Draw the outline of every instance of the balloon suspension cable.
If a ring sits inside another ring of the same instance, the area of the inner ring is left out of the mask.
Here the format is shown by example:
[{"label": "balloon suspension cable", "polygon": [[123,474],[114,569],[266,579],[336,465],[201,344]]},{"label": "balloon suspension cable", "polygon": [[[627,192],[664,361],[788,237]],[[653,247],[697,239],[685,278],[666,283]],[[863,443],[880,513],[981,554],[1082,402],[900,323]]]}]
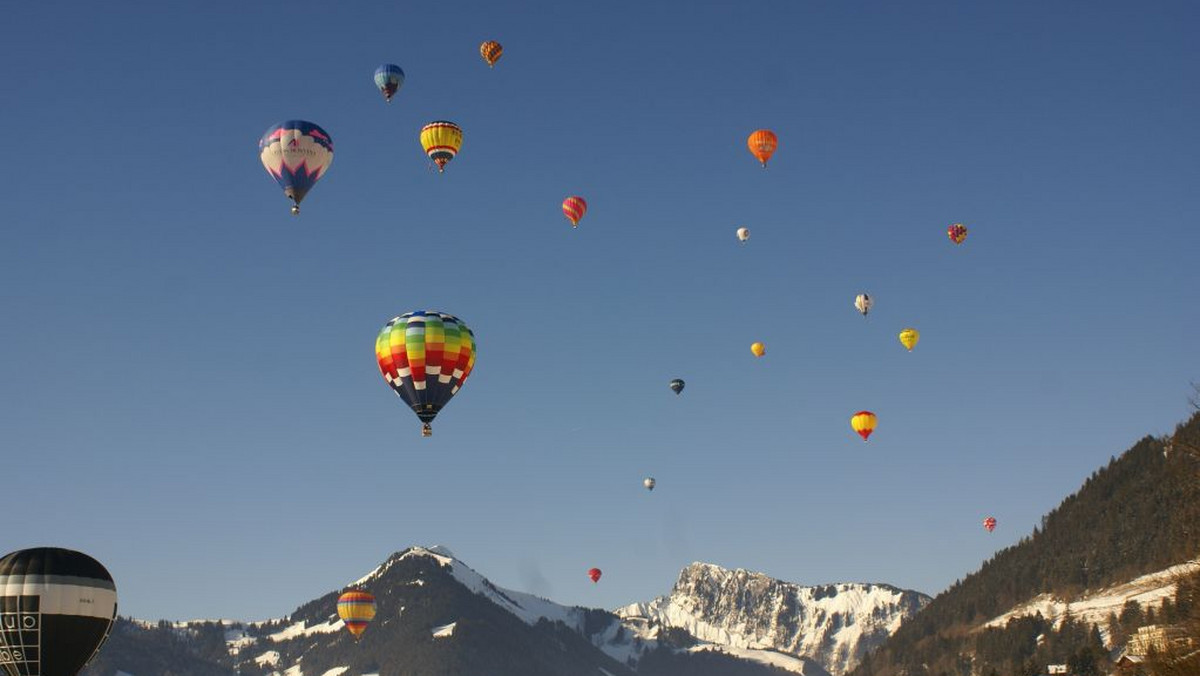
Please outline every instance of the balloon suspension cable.
[{"label": "balloon suspension cable", "polygon": [[432,437],[432,429],[430,423],[424,423],[422,429],[422,437]]}]

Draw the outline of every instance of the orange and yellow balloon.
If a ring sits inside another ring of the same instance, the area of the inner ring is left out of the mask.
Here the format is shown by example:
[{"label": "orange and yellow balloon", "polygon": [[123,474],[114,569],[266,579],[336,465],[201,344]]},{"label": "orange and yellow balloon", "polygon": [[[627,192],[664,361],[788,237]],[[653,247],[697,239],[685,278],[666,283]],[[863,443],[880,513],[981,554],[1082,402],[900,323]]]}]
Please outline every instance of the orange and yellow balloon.
[{"label": "orange and yellow balloon", "polygon": [[755,357],[762,357],[765,353],[765,345],[761,342],[756,342],[751,345],[750,349]]},{"label": "orange and yellow balloon", "polygon": [[852,429],[862,437],[865,443],[876,427],[877,423],[877,418],[875,414],[869,411],[864,410],[856,413],[852,416],[851,421]]},{"label": "orange and yellow balloon", "polygon": [[565,216],[571,223],[573,227],[577,227],[578,223],[586,213],[588,206],[586,200],[580,196],[572,196],[565,198],[562,204],[562,210]]},{"label": "orange and yellow balloon", "polygon": [[771,130],[763,129],[759,129],[750,134],[747,144],[750,151],[761,163],[764,168],[776,149],[778,143],[777,136]]},{"label": "orange and yellow balloon", "polygon": [[424,126],[420,133],[420,142],[430,159],[438,166],[439,172],[443,172],[446,164],[455,157],[461,146],[463,135],[462,129],[455,123],[447,121],[434,121]]},{"label": "orange and yellow balloon", "polygon": [[480,47],[480,53],[483,59],[488,63],[489,67],[494,67],[494,65],[502,55],[503,49],[500,43],[490,40],[482,43]]},{"label": "orange and yellow balloon", "polygon": [[920,332],[913,328],[904,328],[898,335],[899,340],[904,347],[910,352],[911,352],[918,342],[920,338]]},{"label": "orange and yellow balloon", "polygon": [[359,590],[351,590],[342,594],[337,601],[337,610],[347,629],[354,637],[357,642],[370,622],[374,619],[376,612],[375,597],[370,593]]}]

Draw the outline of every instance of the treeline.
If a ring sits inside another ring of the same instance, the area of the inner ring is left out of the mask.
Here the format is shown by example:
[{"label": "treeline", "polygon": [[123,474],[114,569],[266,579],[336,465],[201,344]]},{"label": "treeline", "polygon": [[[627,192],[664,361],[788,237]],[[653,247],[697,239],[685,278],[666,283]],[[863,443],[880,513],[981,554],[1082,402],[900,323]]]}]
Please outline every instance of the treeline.
[{"label": "treeline", "polygon": [[[1070,599],[1089,589],[1096,590],[1194,558],[1200,551],[1200,483],[1197,479],[1197,457],[1181,449],[1200,448],[1200,414],[1178,428],[1171,442],[1147,437],[1091,475],[1080,490],[1043,518],[1041,526],[1014,546],[1002,550],[966,579],[953,584],[853,671],[853,676],[988,675],[993,668],[1000,674],[1024,673],[1024,659],[1047,659],[1050,652],[1064,664],[1078,651],[1098,650],[1091,629],[1066,625],[1058,632],[1021,625],[993,633],[974,631],[982,624],[1044,592]],[[1034,628],[1049,640],[1063,632],[1050,649],[1028,643]]]}]

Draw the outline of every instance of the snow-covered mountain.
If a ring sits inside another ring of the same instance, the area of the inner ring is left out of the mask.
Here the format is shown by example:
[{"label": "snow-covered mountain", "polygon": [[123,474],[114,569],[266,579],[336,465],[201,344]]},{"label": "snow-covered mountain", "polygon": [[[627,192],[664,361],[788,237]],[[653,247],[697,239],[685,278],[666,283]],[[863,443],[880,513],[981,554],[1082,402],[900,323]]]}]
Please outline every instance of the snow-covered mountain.
[{"label": "snow-covered mountain", "polygon": [[729,570],[711,564],[694,563],[682,571],[671,594],[647,603],[632,604],[616,611],[627,626],[642,627],[658,626],[683,629],[698,640],[721,647],[734,654],[798,671],[798,664],[789,663],[786,657],[812,659],[834,675],[853,669],[864,654],[878,645],[931,600],[926,595],[881,584],[843,583],[803,587],[744,570]]},{"label": "snow-covered mountain", "polygon": [[[492,676],[547,676],[591,674],[598,676],[772,676],[790,672],[814,676],[840,673],[927,602],[927,597],[884,585],[852,584],[803,587],[742,570],[731,571],[707,564],[694,564],[684,569],[671,595],[613,612],[560,605],[539,597],[498,587],[442,547],[414,547],[397,554],[351,585],[376,595],[378,614],[360,642],[355,643],[336,614],[336,591],[301,606],[288,618],[263,622],[123,623],[86,676],[111,676],[119,670],[139,676],[170,670],[180,676],[240,673],[249,676],[392,676],[437,673],[452,676],[478,676],[482,669]],[[158,655],[154,663],[143,659],[149,652]]]}]

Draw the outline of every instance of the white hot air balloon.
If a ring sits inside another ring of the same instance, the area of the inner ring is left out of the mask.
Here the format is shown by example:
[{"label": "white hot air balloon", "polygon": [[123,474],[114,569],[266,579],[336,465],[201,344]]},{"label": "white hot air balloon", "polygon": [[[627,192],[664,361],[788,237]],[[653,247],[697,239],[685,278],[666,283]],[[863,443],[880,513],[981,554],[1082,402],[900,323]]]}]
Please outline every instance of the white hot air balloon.
[{"label": "white hot air balloon", "polygon": [[748,228],[744,227],[737,228],[736,235],[740,242],[744,243],[748,240],[750,236],[750,232]]},{"label": "white hot air balloon", "polygon": [[652,477],[647,477],[643,482],[643,484],[647,490],[653,491],[655,487],[656,483],[655,479]]},{"label": "white hot air balloon", "polygon": [[863,315],[866,316],[873,306],[873,300],[868,294],[863,293],[856,296],[854,303],[854,307]]}]

